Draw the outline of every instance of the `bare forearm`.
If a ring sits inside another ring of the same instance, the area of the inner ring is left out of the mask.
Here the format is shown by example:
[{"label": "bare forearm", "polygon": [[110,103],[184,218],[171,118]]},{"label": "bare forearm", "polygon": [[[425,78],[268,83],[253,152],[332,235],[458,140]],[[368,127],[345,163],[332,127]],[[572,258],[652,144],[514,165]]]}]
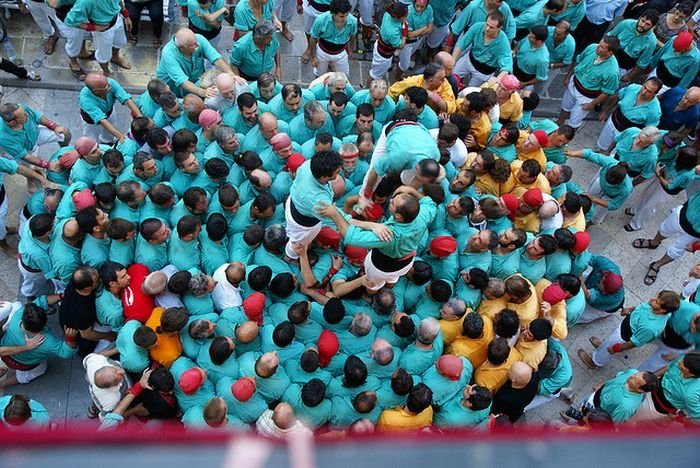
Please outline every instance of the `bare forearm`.
[{"label": "bare forearm", "polygon": [[141,117],[142,115],[141,111],[131,98],[124,103],[127,106],[131,112],[132,116],[137,117]]},{"label": "bare forearm", "polygon": [[115,127],[108,119],[104,119],[100,121],[100,125],[112,135],[117,139],[121,139],[123,135],[120,130]]}]

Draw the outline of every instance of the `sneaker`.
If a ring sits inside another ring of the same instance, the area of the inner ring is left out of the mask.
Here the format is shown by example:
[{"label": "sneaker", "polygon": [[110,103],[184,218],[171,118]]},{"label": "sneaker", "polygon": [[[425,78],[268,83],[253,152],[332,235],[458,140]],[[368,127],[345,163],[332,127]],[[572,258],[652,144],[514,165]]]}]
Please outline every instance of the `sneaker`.
[{"label": "sneaker", "polygon": [[28,80],[37,82],[42,80],[39,74],[33,71],[28,71],[26,78]]}]

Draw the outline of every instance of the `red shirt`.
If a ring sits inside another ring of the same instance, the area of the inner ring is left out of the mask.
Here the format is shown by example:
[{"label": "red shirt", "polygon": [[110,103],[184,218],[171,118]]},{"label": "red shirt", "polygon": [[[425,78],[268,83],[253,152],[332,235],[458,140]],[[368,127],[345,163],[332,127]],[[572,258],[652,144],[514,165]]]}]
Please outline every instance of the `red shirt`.
[{"label": "red shirt", "polygon": [[142,291],[142,286],[146,278],[150,272],[148,268],[144,265],[136,263],[127,268],[127,272],[131,278],[130,285],[121,291],[121,296],[124,312],[125,321],[134,320],[144,323],[148,320],[155,306],[153,298]]}]

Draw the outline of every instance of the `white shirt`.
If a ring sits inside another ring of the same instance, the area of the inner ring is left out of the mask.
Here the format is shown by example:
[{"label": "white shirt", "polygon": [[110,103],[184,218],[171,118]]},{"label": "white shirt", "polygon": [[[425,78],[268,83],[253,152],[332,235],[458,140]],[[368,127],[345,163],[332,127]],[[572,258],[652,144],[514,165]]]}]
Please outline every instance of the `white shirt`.
[{"label": "white shirt", "polygon": [[241,306],[243,301],[241,294],[241,288],[235,286],[230,283],[226,276],[226,269],[229,267],[230,263],[225,263],[218,268],[211,277],[218,282],[211,295],[216,309],[220,311],[227,308]]}]

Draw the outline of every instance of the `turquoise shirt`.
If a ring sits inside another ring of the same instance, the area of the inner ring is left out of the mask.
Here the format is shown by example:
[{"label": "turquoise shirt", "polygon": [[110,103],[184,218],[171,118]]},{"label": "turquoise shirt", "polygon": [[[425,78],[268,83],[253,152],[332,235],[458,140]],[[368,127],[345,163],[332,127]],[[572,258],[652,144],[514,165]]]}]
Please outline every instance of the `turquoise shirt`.
[{"label": "turquoise shirt", "polygon": [[230,413],[226,415],[226,423],[222,426],[216,427],[212,427],[208,425],[204,418],[204,407],[194,406],[184,413],[181,419],[182,422],[185,427],[190,430],[195,430],[202,429],[208,431],[220,431],[229,433],[242,430],[244,431],[249,429],[249,426],[238,418]]},{"label": "turquoise shirt", "polygon": [[374,423],[378,422],[382,409],[378,403],[373,410],[368,413],[361,413],[356,410],[352,404],[352,399],[355,395],[350,396],[339,396],[331,398],[332,407],[331,416],[329,421],[331,428],[344,429],[348,427],[354,422],[361,419],[368,419]]},{"label": "turquoise shirt", "polygon": [[696,44],[690,50],[679,54],[673,48],[673,42],[676,36],[672,36],[662,48],[655,53],[650,62],[650,67],[657,69],[661,61],[670,74],[680,79],[680,81],[677,86],[683,88],[688,88],[697,74],[700,60],[700,53]]},{"label": "turquoise shirt", "polygon": [[9,174],[11,175],[16,173],[19,167],[17,162],[13,160],[5,158],[0,158],[0,186],[2,186],[4,179],[4,174]]},{"label": "turquoise shirt", "polygon": [[619,84],[619,70],[617,61],[614,55],[603,61],[596,62],[598,58],[596,51],[597,44],[591,44],[584,49],[576,58],[576,65],[574,69],[574,75],[584,88],[591,91],[599,91],[603,93],[613,95]]},{"label": "turquoise shirt", "polygon": [[432,366],[442,353],[443,349],[443,342],[442,333],[440,332],[432,345],[432,349],[428,350],[418,349],[414,343],[407,346],[403,352],[399,361],[399,366],[404,369],[410,374],[415,375],[421,375]]},{"label": "turquoise shirt", "polygon": [[[343,143],[355,143],[359,134],[356,124],[356,115],[352,115],[342,119],[336,127],[335,135],[339,138],[341,138]],[[378,140],[382,129],[381,123],[375,119],[373,122],[371,130],[375,143]]]},{"label": "turquoise shirt", "polygon": [[[383,124],[391,120],[396,109],[396,105],[391,97],[387,95],[379,107],[374,107],[375,116],[375,120]],[[365,89],[356,92],[349,101],[356,106],[367,103],[367,104],[371,104],[370,89]]]},{"label": "turquoise shirt", "polygon": [[212,275],[217,268],[223,264],[229,261],[228,239],[226,238],[222,239],[219,243],[212,241],[207,233],[206,229],[203,229],[199,236],[199,244],[201,255],[201,265],[204,272],[208,275]]},{"label": "turquoise shirt", "polygon": [[476,411],[464,406],[462,392],[458,392],[453,398],[446,402],[434,413],[433,420],[433,424],[438,427],[447,428],[454,428],[475,426],[479,426],[483,424],[488,420],[491,407],[491,405],[481,410]]},{"label": "turquoise shirt", "polygon": [[[186,173],[179,169],[175,171],[175,172],[170,179],[170,184],[177,197],[181,198],[186,190],[192,186],[192,183],[197,176],[197,174],[190,174]],[[200,172],[204,171],[202,169]]]},{"label": "turquoise shirt", "polygon": [[[426,104],[421,112],[417,114],[418,119],[418,123],[422,124],[426,128],[429,130],[439,128],[439,120],[437,115],[434,110],[427,105]],[[398,101],[395,107],[396,110],[404,109],[406,107],[405,102],[402,95],[398,100]],[[418,109],[413,109],[417,112],[418,112]],[[388,95],[386,99],[390,99]]]},{"label": "turquoise shirt", "polygon": [[583,313],[585,309],[586,304],[585,295],[583,289],[580,289],[578,294],[572,298],[566,299],[566,311],[567,327],[571,327],[576,324]]},{"label": "turquoise shirt", "polygon": [[71,8],[64,21],[67,26],[73,27],[77,27],[82,24],[87,23],[94,23],[100,25],[107,25],[119,14],[121,7],[120,2],[95,2],[91,0],[78,0]]},{"label": "turquoise shirt", "polygon": [[108,326],[118,333],[124,324],[124,316],[122,304],[120,298],[115,297],[112,293],[104,289],[96,296],[95,304],[97,315],[97,319],[100,324]]},{"label": "turquoise shirt", "polygon": [[[189,311],[191,316],[202,316],[211,313],[214,309],[213,301],[210,294],[206,294],[198,297],[190,293],[186,293],[182,295],[182,301],[185,307]],[[194,274],[194,269],[189,271]]]},{"label": "turquoise shirt", "polygon": [[569,66],[573,61],[575,50],[575,40],[571,34],[567,34],[563,41],[558,44],[554,45],[554,26],[550,26],[548,29],[548,35],[544,45],[547,47],[550,57],[550,63],[562,63]]},{"label": "turquoise shirt", "polygon": [[191,408],[197,406],[204,407],[209,400],[214,395],[215,387],[207,377],[194,394],[186,395],[182,390],[179,384],[179,380],[183,373],[189,369],[197,367],[193,361],[183,356],[179,356],[173,363],[169,369],[175,381],[174,394],[177,399],[181,411],[186,412]]},{"label": "turquoise shirt", "polygon": [[340,374],[331,381],[326,391],[326,398],[343,397],[347,397],[351,398],[360,393],[366,391],[376,391],[380,386],[380,380],[376,377],[372,375],[368,375],[365,383],[357,387],[347,387],[343,384],[344,378],[342,374],[342,368]]},{"label": "turquoise shirt", "polygon": [[174,38],[167,42],[162,50],[160,60],[156,69],[156,77],[169,85],[172,91],[179,97],[183,97],[187,93],[180,87],[184,82],[189,81],[195,83],[199,80],[205,69],[204,66],[205,59],[212,63],[222,58],[221,56],[205,37],[195,33],[196,40],[199,46],[189,59],[175,45]]},{"label": "turquoise shirt", "polygon": [[[84,182],[88,187],[92,187],[95,183],[101,171],[106,171],[102,163],[92,164],[88,163],[84,158],[79,158],[70,170],[70,179],[74,182]],[[103,152],[111,148],[107,145],[99,145]]]},{"label": "turquoise shirt", "polygon": [[0,147],[9,155],[14,159],[18,159],[22,158],[31,152],[35,146],[39,135],[39,126],[42,116],[40,113],[22,104],[18,104],[24,110],[27,115],[27,122],[25,122],[22,129],[11,129],[4,120],[0,119]]},{"label": "turquoise shirt", "polygon": [[[50,421],[50,417],[48,412],[44,406],[36,400],[30,399],[29,404],[31,415],[29,419],[21,426],[34,429],[49,429]],[[7,423],[4,415],[6,407],[9,405],[12,395],[7,395],[0,398],[0,421],[6,430],[11,430],[17,427]]]},{"label": "turquoise shirt", "polygon": [[527,279],[533,284],[535,284],[544,277],[547,267],[547,256],[537,259],[532,259],[525,251],[524,246],[521,250],[522,252],[520,256],[520,274]]},{"label": "turquoise shirt", "polygon": [[401,46],[403,38],[403,21],[394,18],[388,13],[384,13],[379,31],[379,36],[384,44],[396,48]]},{"label": "turquoise shirt", "polygon": [[292,383],[298,384],[302,385],[315,378],[321,380],[326,386],[329,384],[333,377],[330,372],[319,368],[312,372],[307,372],[301,368],[299,360],[294,361],[288,361],[283,364],[286,372]]},{"label": "turquoise shirt", "polygon": [[35,239],[31,233],[29,226],[29,221],[24,225],[22,234],[18,246],[18,251],[23,263],[33,269],[41,270],[47,278],[51,278],[53,269],[51,258],[49,254],[50,242],[42,242]]},{"label": "turquoise shirt", "polygon": [[262,50],[253,42],[253,34],[247,34],[236,41],[230,55],[230,61],[232,66],[236,66],[244,75],[255,79],[263,73],[272,71],[275,66],[275,58],[279,48],[279,42],[275,33],[272,36],[272,42]]},{"label": "turquoise shirt", "polygon": [[490,271],[490,275],[505,280],[507,277],[520,271],[520,260],[521,258],[519,249],[516,249],[505,255],[493,254],[492,257],[492,261]]},{"label": "turquoise shirt", "polygon": [[148,267],[150,271],[160,270],[166,265],[168,264],[168,240],[158,245],[153,244],[147,241],[139,233],[136,242],[135,257],[135,261]]},{"label": "turquoise shirt", "polygon": [[658,100],[655,96],[651,101],[638,104],[636,104],[637,96],[643,85],[632,83],[618,91],[618,105],[623,115],[628,119],[637,124],[645,126],[658,126],[661,115],[661,108]]},{"label": "turquoise shirt", "polygon": [[121,365],[126,371],[137,374],[140,373],[150,365],[150,360],[148,350],[136,345],[133,338],[135,331],[143,325],[138,320],[128,320],[119,331],[116,340],[116,347],[120,354],[119,360]]},{"label": "turquoise shirt", "polygon": [[[459,0],[446,0],[442,1],[433,3],[434,25],[436,27],[441,27],[449,24],[452,20],[455,14],[457,4]],[[384,23],[384,20],[381,22]]]},{"label": "turquoise shirt", "polygon": [[680,171],[676,170],[675,165],[672,164],[665,167],[665,178],[671,181],[668,185],[668,190],[674,190],[687,188],[692,182],[698,178],[698,175],[695,168]]},{"label": "turquoise shirt", "polygon": [[548,0],[541,0],[529,6],[524,10],[515,18],[516,28],[521,29],[529,30],[538,25],[546,25],[549,19],[549,15],[544,15],[544,8]]},{"label": "turquoise shirt", "polygon": [[196,360],[198,365],[207,371],[208,378],[216,385],[222,378],[226,377],[234,379],[238,377],[239,373],[238,363],[235,354],[233,353],[221,364],[216,364],[212,362],[210,355],[210,347],[214,340],[209,340],[206,344],[200,347],[200,351]]},{"label": "turquoise shirt", "polygon": [[538,395],[546,396],[555,394],[561,389],[569,385],[572,379],[572,367],[566,350],[559,340],[551,338],[547,339],[547,350],[556,352],[561,358],[559,363],[553,371],[545,373],[543,370],[540,370],[540,377]]},{"label": "turquoise shirt", "polygon": [[291,384],[290,380],[282,366],[279,366],[272,376],[265,378],[256,375],[254,367],[257,359],[262,354],[258,352],[247,352],[239,357],[239,363],[240,375],[251,377],[256,376],[257,391],[266,401],[271,402],[280,399],[286,390]]},{"label": "turquoise shirt", "polygon": [[286,362],[290,360],[298,361],[305,350],[304,344],[303,346],[301,342],[295,340],[285,347],[281,347],[274,343],[273,336],[275,325],[271,324],[266,324],[260,329],[261,347],[262,352],[277,352],[281,362]]},{"label": "turquoise shirt", "polygon": [[347,20],[342,28],[338,29],[334,23],[332,14],[328,11],[316,17],[311,28],[311,37],[317,39],[322,39],[331,43],[341,45],[347,44],[354,35],[357,34],[358,25],[356,16],[348,15]]},{"label": "turquoise shirt", "polygon": [[273,2],[269,1],[265,2],[262,6],[261,18],[257,18],[251,8],[248,0],[241,0],[236,6],[234,12],[234,27],[240,32],[252,31],[255,25],[259,20],[264,19],[272,21],[273,19]]},{"label": "turquoise shirt", "polygon": [[501,159],[503,159],[510,163],[517,159],[517,152],[516,148],[514,144],[498,147],[492,146],[490,145],[491,141],[496,134],[501,130],[503,126],[500,122],[494,122],[492,125],[491,130],[488,137],[486,149],[492,152]]},{"label": "turquoise shirt", "polygon": [[81,90],[79,96],[79,103],[80,109],[92,119],[95,124],[109,117],[113,110],[114,105],[117,100],[123,104],[132,98],[115,79],[107,78],[110,88],[104,98],[97,96],[85,85]]},{"label": "turquoise shirt", "polygon": [[700,417],[700,378],[686,378],[682,376],[678,364],[684,357],[680,357],[671,363],[668,368],[661,381],[664,397],[676,408],[682,410],[685,415],[690,418],[697,421]]},{"label": "turquoise shirt", "polygon": [[694,230],[697,232],[700,231],[700,190],[691,195],[689,199],[684,206],[682,211],[684,214],[686,219]]},{"label": "turquoise shirt", "polygon": [[[204,9],[197,0],[187,0],[187,16],[192,25],[200,30],[211,31],[215,28],[198,15],[200,14],[211,14],[224,7],[224,0],[215,0],[210,2],[208,8]],[[223,14],[214,19],[217,21],[223,21],[224,15]]]},{"label": "turquoise shirt", "polygon": [[257,391],[253,394],[251,398],[244,402],[239,401],[232,396],[231,386],[235,383],[234,379],[223,377],[216,385],[216,394],[225,400],[231,413],[238,419],[246,423],[254,423],[267,408],[267,403]]},{"label": "turquoise shirt", "polygon": [[641,133],[641,129],[633,127],[627,129],[615,136],[615,151],[620,162],[628,163],[629,169],[641,173],[641,177],[647,179],[653,177],[658,155],[658,147],[653,143],[645,148],[641,149],[632,149],[635,138]]},{"label": "turquoise shirt", "polygon": [[[450,28],[453,35],[457,36],[470,29],[477,23],[485,23],[488,16],[486,9],[484,0],[475,0],[468,3],[459,16],[452,24]],[[516,32],[515,21],[510,7],[506,2],[502,2],[498,9],[504,16],[504,22],[502,30],[506,35],[509,41],[515,38]]]},{"label": "turquoise shirt", "polygon": [[604,294],[598,289],[600,281],[604,273],[609,272],[620,274],[620,268],[613,262],[605,257],[597,255],[592,255],[589,263],[592,269],[585,281],[586,286],[589,290],[590,294],[588,301],[589,305],[597,309],[609,311],[618,306],[624,301],[625,295],[624,287],[612,294]]},{"label": "turquoise shirt", "polygon": [[534,75],[538,81],[546,81],[548,77],[550,59],[548,49],[544,45],[538,48],[533,48],[528,37],[526,37],[519,42],[519,47],[515,59],[518,68],[523,72],[530,75]]},{"label": "turquoise shirt", "polygon": [[608,199],[608,210],[613,211],[619,209],[624,203],[633,190],[632,182],[629,176],[626,176],[623,182],[617,185],[609,184],[606,180],[607,171],[619,162],[611,157],[596,153],[589,149],[584,149],[583,153],[583,157],[589,161],[601,166],[599,178],[600,186],[603,193]]},{"label": "turquoise shirt", "polygon": [[155,115],[159,108],[160,110],[160,105],[152,99],[148,91],[144,91],[135,101],[136,104],[139,108],[144,116],[146,116],[152,119]]},{"label": "turquoise shirt", "polygon": [[432,268],[433,273],[432,278],[444,280],[452,284],[456,281],[459,270],[458,259],[457,253],[455,252],[444,258],[436,258],[426,254],[422,256],[422,260],[429,264]]},{"label": "turquoise shirt", "polygon": [[636,369],[629,369],[618,373],[615,377],[607,382],[602,389],[600,400],[600,407],[608,413],[614,422],[618,423],[627,421],[638,409],[644,398],[644,393],[633,393],[628,390],[625,385],[627,379],[638,372]]},{"label": "turquoise shirt", "polygon": [[458,380],[449,379],[438,372],[436,365],[431,366],[428,370],[423,373],[422,377],[423,383],[430,387],[433,393],[433,398],[432,402],[439,407],[445,404],[449,400],[463,392],[464,388],[471,380],[473,371],[473,367],[469,360],[462,356],[460,356],[463,366],[461,374]]},{"label": "turquoise shirt", "polygon": [[291,384],[284,394],[282,400],[290,404],[295,412],[295,416],[307,426],[310,430],[316,430],[325,424],[330,420],[332,413],[332,408],[331,401],[327,399],[323,399],[320,404],[314,407],[310,407],[304,404],[302,400],[302,386],[298,384]]},{"label": "turquoise shirt", "polygon": [[[296,143],[300,145],[310,140],[314,140],[317,134],[324,132],[333,135],[335,132],[331,117],[326,113],[324,124],[321,128],[311,130],[307,125],[304,115],[302,114],[295,117],[289,122],[290,134],[290,138]],[[280,159],[274,155],[273,155],[276,159]],[[276,172],[280,173],[281,169]]]},{"label": "turquoise shirt", "polygon": [[269,109],[268,110],[276,116],[280,127],[278,132],[287,132],[287,130],[282,128],[283,123],[284,121],[285,125],[298,115],[303,114],[303,105],[316,98],[313,92],[307,89],[303,89],[300,108],[294,112],[290,111],[284,104],[284,100],[281,93],[277,95],[269,101],[268,105]]},{"label": "turquoise shirt", "polygon": [[157,170],[156,174],[146,179],[142,179],[135,174],[133,164],[126,167],[122,173],[117,179],[116,186],[125,181],[134,181],[139,183],[144,191],[148,191],[154,185],[162,181],[164,177],[163,163],[161,161],[155,160]]},{"label": "turquoise shirt", "polygon": [[199,268],[201,261],[201,253],[199,249],[199,243],[196,238],[190,241],[183,241],[175,231],[170,238],[168,253],[169,262],[178,268],[178,270],[188,270],[192,268]]},{"label": "turquoise shirt", "polygon": [[81,250],[81,260],[84,265],[99,269],[109,258],[111,241],[107,236],[103,239],[99,239],[88,233],[84,238]]},{"label": "turquoise shirt", "polygon": [[60,279],[66,283],[70,280],[74,271],[81,264],[80,255],[80,249],[66,243],[62,236],[63,228],[68,219],[65,219],[55,225],[54,230],[51,236],[51,241],[49,251],[51,258],[53,269],[52,275],[46,274],[47,278],[52,277]]},{"label": "turquoise shirt", "polygon": [[546,256],[546,269],[545,278],[553,283],[558,275],[571,272],[572,260],[569,252],[558,250],[555,252]]},{"label": "turquoise shirt", "polygon": [[563,20],[570,22],[570,29],[572,30],[576,29],[586,13],[586,4],[585,0],[582,0],[575,4],[570,0],[566,2],[566,8],[560,13],[552,15],[552,19],[557,23]]},{"label": "turquoise shirt", "polygon": [[318,214],[315,211],[315,207],[323,202],[329,205],[333,203],[333,192],[330,183],[320,184],[311,172],[310,161],[306,161],[297,171],[296,177],[292,185],[290,192],[291,201],[299,212],[303,215],[317,218]]},{"label": "turquoise shirt", "polygon": [[374,170],[379,176],[383,176],[389,172],[393,171],[398,172],[408,169],[412,169],[422,160],[428,158],[439,161],[439,151],[435,142],[427,129],[418,123],[414,125],[404,125],[396,127],[388,134],[386,141],[386,154],[378,160],[374,162]]},{"label": "turquoise shirt", "polygon": [[608,34],[618,38],[620,42],[620,49],[636,61],[635,65],[641,69],[643,69],[647,67],[655,51],[657,44],[657,39],[652,28],[647,33],[639,34],[636,29],[637,23],[637,19],[626,19],[618,23]]},{"label": "turquoise shirt", "polygon": [[[255,96],[258,101],[258,104],[265,103],[269,101],[262,97],[258,86],[257,81],[249,84],[249,91]],[[281,91],[283,87],[282,83],[276,81],[272,93],[272,97],[278,95]]]},{"label": "turquoise shirt", "polygon": [[485,22],[479,22],[470,27],[466,33],[457,42],[456,46],[464,51],[471,46],[471,52],[478,61],[491,67],[495,67],[501,71],[507,71],[512,74],[513,66],[513,60],[508,36],[501,30],[496,38],[487,43],[484,42],[484,38]]},{"label": "turquoise shirt", "polygon": [[669,319],[671,314],[653,314],[651,305],[647,302],[638,305],[632,312],[630,316],[630,325],[632,333],[630,340],[636,347],[640,347],[645,344],[653,341],[661,335]]}]

